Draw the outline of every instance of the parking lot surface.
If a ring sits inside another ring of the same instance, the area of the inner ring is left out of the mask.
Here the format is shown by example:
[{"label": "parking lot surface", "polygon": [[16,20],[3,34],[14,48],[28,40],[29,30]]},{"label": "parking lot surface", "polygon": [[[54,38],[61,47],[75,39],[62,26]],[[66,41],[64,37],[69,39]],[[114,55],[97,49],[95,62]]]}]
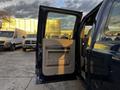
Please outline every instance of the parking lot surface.
[{"label": "parking lot surface", "polygon": [[58,83],[41,84],[37,85],[35,83],[35,52],[33,51],[24,52],[20,49],[17,50],[12,52],[10,51],[0,51],[0,90],[84,90],[80,81],[76,80],[70,81],[56,82]]}]

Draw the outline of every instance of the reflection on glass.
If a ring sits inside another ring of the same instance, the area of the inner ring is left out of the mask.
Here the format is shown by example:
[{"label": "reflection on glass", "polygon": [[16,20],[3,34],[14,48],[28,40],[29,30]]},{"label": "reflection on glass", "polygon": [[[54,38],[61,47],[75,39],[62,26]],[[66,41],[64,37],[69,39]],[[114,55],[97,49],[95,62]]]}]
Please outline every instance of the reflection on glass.
[{"label": "reflection on glass", "polygon": [[76,17],[71,15],[63,14],[54,13],[50,12],[49,14],[48,12],[48,16],[46,28],[46,33],[45,31],[46,38],[60,38],[67,39],[71,39],[73,35],[74,26],[75,26]]},{"label": "reflection on glass", "polygon": [[112,8],[111,9],[107,22],[103,31],[100,37],[98,38],[102,41],[113,43],[115,42],[115,43],[118,42],[116,43],[120,43],[120,1],[118,0],[116,0],[113,4]]}]

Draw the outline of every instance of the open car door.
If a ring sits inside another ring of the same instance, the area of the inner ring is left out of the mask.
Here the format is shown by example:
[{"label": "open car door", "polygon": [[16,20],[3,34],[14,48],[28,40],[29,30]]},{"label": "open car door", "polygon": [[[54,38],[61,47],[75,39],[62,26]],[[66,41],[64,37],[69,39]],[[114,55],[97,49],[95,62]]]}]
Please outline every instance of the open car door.
[{"label": "open car door", "polygon": [[36,60],[36,69],[37,83],[42,83],[60,81],[65,80],[76,79],[76,71],[78,68],[76,70],[76,56],[77,50],[75,46],[76,46],[76,37],[79,25],[80,25],[81,18],[82,16],[82,12],[73,11],[49,7],[44,6],[40,6],[39,13],[38,29],[37,36],[37,41]]}]

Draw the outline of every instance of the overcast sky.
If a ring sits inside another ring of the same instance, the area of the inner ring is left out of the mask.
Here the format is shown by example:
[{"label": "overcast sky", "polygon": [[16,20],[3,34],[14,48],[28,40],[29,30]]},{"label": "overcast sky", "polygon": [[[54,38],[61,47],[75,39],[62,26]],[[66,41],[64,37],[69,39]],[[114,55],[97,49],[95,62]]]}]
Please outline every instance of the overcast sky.
[{"label": "overcast sky", "polygon": [[19,18],[37,18],[38,16],[38,9],[39,5],[53,6],[54,7],[63,8],[72,10],[83,11],[85,13],[89,12],[89,11],[102,1],[103,0],[0,0],[0,10],[5,10],[12,15]]}]

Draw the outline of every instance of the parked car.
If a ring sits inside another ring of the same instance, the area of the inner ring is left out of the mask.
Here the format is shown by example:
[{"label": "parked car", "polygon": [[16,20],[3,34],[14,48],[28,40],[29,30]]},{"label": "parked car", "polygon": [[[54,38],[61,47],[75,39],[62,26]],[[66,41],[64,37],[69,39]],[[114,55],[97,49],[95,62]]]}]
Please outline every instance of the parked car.
[{"label": "parked car", "polygon": [[25,51],[28,49],[35,49],[36,47],[36,34],[27,34],[27,35],[24,40],[23,43],[22,47],[24,52]]},{"label": "parked car", "polygon": [[26,32],[21,30],[16,30],[12,31],[6,30],[1,30],[0,33],[0,49],[11,49],[9,50],[14,51],[16,48],[21,47],[22,47],[22,43],[24,39],[23,37],[26,35]]}]

